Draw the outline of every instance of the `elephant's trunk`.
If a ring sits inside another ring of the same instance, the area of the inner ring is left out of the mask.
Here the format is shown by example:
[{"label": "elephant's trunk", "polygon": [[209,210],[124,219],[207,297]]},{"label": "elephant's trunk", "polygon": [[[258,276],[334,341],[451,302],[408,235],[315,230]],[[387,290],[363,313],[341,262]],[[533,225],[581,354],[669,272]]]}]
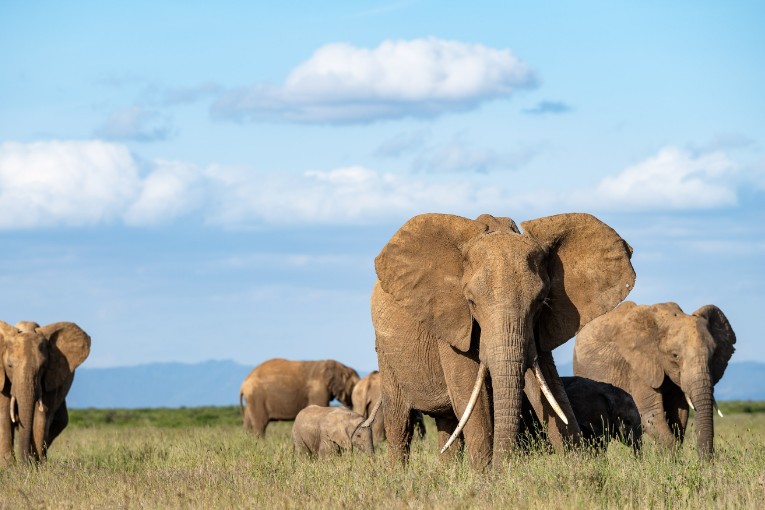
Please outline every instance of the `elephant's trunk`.
[{"label": "elephant's trunk", "polygon": [[34,454],[32,447],[33,420],[35,409],[34,384],[33,380],[22,385],[23,393],[16,394],[16,400],[18,408],[18,416],[16,437],[18,438],[18,452],[17,457],[21,463],[25,463],[30,462],[30,455]]},{"label": "elephant's trunk", "polygon": [[710,459],[714,453],[714,428],[713,417],[714,407],[713,388],[709,372],[705,365],[704,367],[696,370],[695,375],[689,378],[689,383],[684,385],[684,390],[691,400],[695,409],[695,422],[698,434],[697,445],[697,451],[700,457]]},{"label": "elephant's trunk", "polygon": [[519,428],[522,395],[524,384],[526,332],[522,320],[502,320],[502,326],[497,337],[497,342],[488,342],[485,354],[485,360],[488,366],[492,382],[494,411],[493,464],[498,467],[514,447]]}]

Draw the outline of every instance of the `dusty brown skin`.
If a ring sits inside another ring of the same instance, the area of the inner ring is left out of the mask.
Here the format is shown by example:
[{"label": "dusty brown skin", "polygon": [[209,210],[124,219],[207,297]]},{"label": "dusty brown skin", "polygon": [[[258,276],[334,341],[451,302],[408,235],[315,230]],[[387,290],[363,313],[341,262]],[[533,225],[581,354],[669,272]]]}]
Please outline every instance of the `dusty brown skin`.
[{"label": "dusty brown skin", "polygon": [[[413,217],[392,238],[375,260],[378,279],[372,294],[371,306],[382,385],[385,427],[391,459],[406,462],[412,433],[412,410],[419,410],[436,418],[440,444],[444,444],[465,409],[478,372],[479,360],[489,368],[492,394],[483,386],[476,406],[463,432],[467,452],[474,466],[483,467],[493,461],[498,465],[516,445],[521,407],[521,394],[525,391],[537,415],[548,426],[553,444],[560,448],[565,439],[576,442],[582,439],[550,352],[574,336],[583,325],[617,305],[632,288],[635,276],[630,262],[631,248],[614,230],[588,214],[565,214],[524,222],[522,235],[512,220],[484,215],[474,220],[451,215],[427,214]],[[538,382],[526,370],[536,360],[570,424],[566,429],[541,394]]]},{"label": "dusty brown skin", "polygon": [[[576,376],[574,377],[561,377],[570,404],[573,410],[585,444],[599,451],[605,451],[610,440],[618,440],[638,452],[642,444],[642,430],[640,414],[631,395],[625,391],[610,384]],[[521,440],[533,443],[543,438],[541,425],[535,415],[528,400],[524,398],[521,429],[529,435],[521,434]]]},{"label": "dusty brown skin", "polygon": [[722,376],[734,351],[735,334],[723,312],[715,305],[705,305],[689,316],[674,302],[651,305],[637,305],[633,302],[625,302],[611,312],[595,320],[582,330],[577,337],[574,352],[574,372],[578,375],[610,383],[629,392],[633,397],[641,414],[644,433],[670,448],[682,443],[687,425],[689,408],[686,395],[697,409],[695,421],[698,432],[697,450],[702,458],[711,457],[714,451],[713,388]]},{"label": "dusty brown skin", "polygon": [[[361,379],[355,386],[352,393],[353,410],[367,418],[380,400],[381,396],[380,379],[379,371],[374,371]],[[379,410],[372,424],[374,444],[376,444],[385,439],[384,420],[383,413]],[[414,423],[414,429],[417,435],[421,438],[425,437],[426,431],[423,414],[418,411],[414,411],[412,419]]]},{"label": "dusty brown skin", "polygon": [[345,407],[325,407],[310,405],[299,412],[293,425],[292,432],[293,443],[295,452],[312,456],[322,457],[352,450],[359,450],[368,454],[374,454],[372,432],[369,426],[361,426],[365,417]]},{"label": "dusty brown skin", "polygon": [[68,415],[65,398],[73,382],[75,369],[87,358],[90,350],[91,338],[80,328],[72,322],[59,322],[40,327],[36,322],[18,322],[15,327],[0,321],[0,415],[0,464],[8,465],[14,461],[13,442],[17,440],[17,458],[20,462],[41,461],[46,458],[47,449],[68,423]]},{"label": "dusty brown skin", "polygon": [[283,359],[271,359],[254,368],[242,384],[240,391],[240,407],[244,398],[245,404],[242,410],[245,430],[251,431],[258,436],[263,436],[269,421],[293,420],[301,410],[309,405],[328,406],[330,401],[335,398],[346,406],[352,407],[351,395],[354,386],[360,379],[355,370],[334,360],[310,361],[294,361]]}]

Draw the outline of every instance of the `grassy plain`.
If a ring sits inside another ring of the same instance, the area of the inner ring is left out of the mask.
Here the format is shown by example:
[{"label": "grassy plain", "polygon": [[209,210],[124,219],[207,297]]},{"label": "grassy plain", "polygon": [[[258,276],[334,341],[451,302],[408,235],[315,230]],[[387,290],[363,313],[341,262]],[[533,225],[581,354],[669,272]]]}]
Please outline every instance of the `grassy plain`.
[{"label": "grassy plain", "polygon": [[540,451],[511,458],[502,469],[483,473],[472,470],[466,461],[443,463],[438,458],[434,423],[429,419],[426,439],[415,442],[409,468],[389,467],[383,447],[374,458],[345,454],[322,462],[293,456],[290,435],[291,423],[271,423],[265,440],[257,441],[242,431],[237,407],[137,410],[72,410],[70,426],[50,449],[48,462],[41,467],[18,466],[0,471],[0,508],[387,508],[691,508],[761,508],[765,502],[765,403],[721,403],[725,418],[715,418],[717,457],[711,464],[698,461],[691,438],[675,456],[647,444],[640,458],[620,444],[612,444],[605,455],[597,456],[585,453],[548,454]]}]

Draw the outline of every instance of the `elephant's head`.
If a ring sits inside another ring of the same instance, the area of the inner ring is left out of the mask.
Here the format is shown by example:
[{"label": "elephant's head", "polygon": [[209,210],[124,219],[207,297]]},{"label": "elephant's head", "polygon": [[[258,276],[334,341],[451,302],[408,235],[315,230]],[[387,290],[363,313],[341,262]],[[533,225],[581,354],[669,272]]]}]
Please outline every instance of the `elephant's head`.
[{"label": "elephant's head", "polygon": [[80,365],[89,354],[90,344],[90,337],[75,324],[66,322],[55,323],[42,327],[33,322],[20,322],[14,327],[0,320],[0,380],[5,387],[9,388],[11,400],[9,412],[11,420],[18,428],[18,458],[22,461],[28,461],[30,454],[40,459],[43,449],[43,444],[32,444],[33,420],[47,420],[48,406],[43,400],[43,396],[62,391],[65,395],[72,380],[75,368]]},{"label": "elephant's head", "polygon": [[411,219],[395,234],[375,260],[376,269],[382,288],[410,313],[432,337],[461,352],[476,351],[482,365],[487,367],[492,380],[494,419],[494,455],[502,454],[513,447],[518,429],[525,369],[534,363],[539,349],[550,351],[570,339],[586,323],[616,306],[632,288],[635,276],[630,262],[631,248],[614,230],[589,214],[565,214],[524,222],[522,234],[512,220],[484,215],[475,220],[445,214],[424,214]]},{"label": "elephant's head", "polygon": [[334,360],[327,360],[323,367],[323,376],[328,383],[330,392],[334,398],[347,407],[352,408],[353,404],[352,397],[354,387],[360,378],[355,370]]},{"label": "elephant's head", "polygon": [[369,454],[374,454],[373,435],[371,427],[371,423],[367,423],[363,416],[356,414],[353,419],[349,420],[346,430],[350,443],[351,449],[362,451]]},{"label": "elephant's head", "polygon": [[705,457],[713,455],[713,411],[714,405],[713,388],[722,376],[733,353],[736,338],[731,326],[723,312],[715,305],[705,305],[690,315],[684,313],[676,303],[664,303],[652,305],[639,305],[626,301],[613,312],[620,315],[618,330],[624,331],[624,338],[629,338],[628,342],[616,342],[621,354],[635,373],[652,388],[658,389],[667,377],[682,390],[689,404],[695,408],[698,434],[697,449],[700,455]]}]

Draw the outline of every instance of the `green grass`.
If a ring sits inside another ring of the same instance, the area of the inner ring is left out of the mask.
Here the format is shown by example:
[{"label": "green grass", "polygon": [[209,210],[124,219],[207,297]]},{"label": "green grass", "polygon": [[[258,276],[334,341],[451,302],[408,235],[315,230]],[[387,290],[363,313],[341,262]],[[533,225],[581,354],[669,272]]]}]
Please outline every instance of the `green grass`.
[{"label": "green grass", "polygon": [[688,508],[693,507],[760,508],[765,496],[765,403],[723,404],[724,419],[715,418],[717,459],[711,463],[700,462],[695,454],[692,437],[674,456],[647,444],[640,458],[622,445],[612,444],[605,455],[596,456],[585,453],[548,454],[540,452],[514,456],[499,470],[476,472],[463,460],[443,463],[437,453],[434,423],[428,418],[428,437],[414,443],[409,467],[388,466],[384,445],[375,457],[348,454],[321,461],[293,456],[290,435],[291,423],[272,423],[264,441],[242,432],[237,407],[181,409],[123,410],[71,410],[71,425],[50,449],[48,462],[40,467],[19,466],[0,470],[0,508],[497,508]]}]

